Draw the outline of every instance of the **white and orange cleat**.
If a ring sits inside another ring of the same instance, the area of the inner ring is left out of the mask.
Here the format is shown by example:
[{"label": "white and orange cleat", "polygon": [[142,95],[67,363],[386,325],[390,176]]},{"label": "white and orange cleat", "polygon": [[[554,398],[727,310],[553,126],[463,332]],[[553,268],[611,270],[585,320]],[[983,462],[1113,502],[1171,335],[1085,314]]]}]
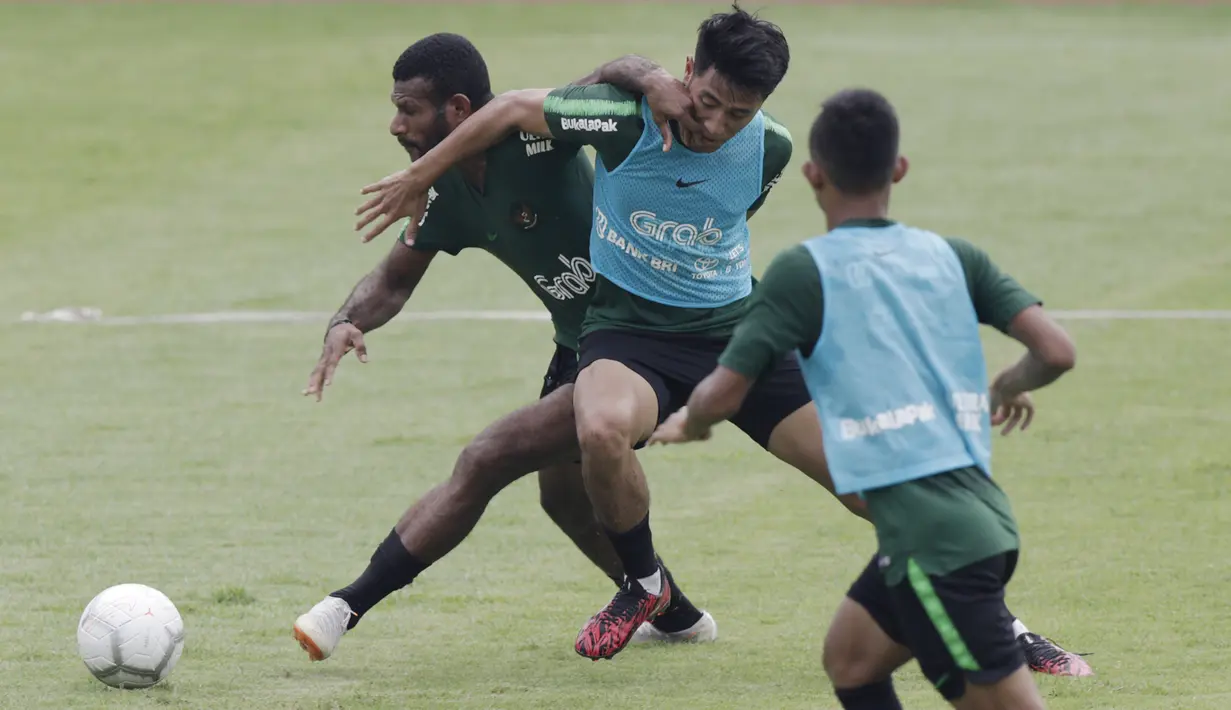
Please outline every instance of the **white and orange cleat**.
[{"label": "white and orange cleat", "polygon": [[298,618],[293,628],[294,637],[308,654],[311,661],[321,661],[329,658],[348,629],[348,625],[353,613],[348,603],[341,598],[329,596],[324,599]]}]

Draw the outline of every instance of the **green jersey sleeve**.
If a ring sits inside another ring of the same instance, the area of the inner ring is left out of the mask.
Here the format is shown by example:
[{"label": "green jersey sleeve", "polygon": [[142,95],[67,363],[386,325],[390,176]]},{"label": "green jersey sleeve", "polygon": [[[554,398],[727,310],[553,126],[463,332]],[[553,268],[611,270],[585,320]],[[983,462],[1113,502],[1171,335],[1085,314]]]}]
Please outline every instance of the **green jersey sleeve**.
[{"label": "green jersey sleeve", "polygon": [[[464,248],[475,246],[474,242],[467,238],[468,234],[449,211],[449,197],[441,198],[443,186],[429,187],[427,207],[418,228],[412,249],[427,251],[442,251],[455,256]],[[399,241],[406,244],[406,231],[409,224],[409,219],[399,235]],[[458,200],[452,200],[455,205]]]},{"label": "green jersey sleeve", "polygon": [[763,189],[759,196],[749,208],[748,213],[749,218],[763,205],[770,191],[781,177],[791,158],[793,150],[793,144],[791,135],[785,126],[779,123],[768,114],[764,114],[765,135],[764,144],[764,159],[762,179]]},{"label": "green jersey sleeve", "polygon": [[583,86],[566,86],[552,91],[544,101],[544,114],[554,139],[566,143],[582,144],[594,147],[608,169],[614,169],[630,154],[639,141],[644,129],[639,96],[609,84],[596,84]]},{"label": "green jersey sleeve", "polygon": [[798,349],[805,354],[810,353],[820,336],[824,308],[820,274],[811,255],[805,246],[797,245],[777,255],[756,285],[745,313],[720,359],[719,364],[752,379],[758,378],[791,351]]},{"label": "green jersey sleeve", "polygon": [[1011,276],[1001,270],[982,249],[964,240],[952,238],[945,238],[957,255],[964,271],[969,291],[979,322],[1005,332],[1014,318],[1022,311],[1031,306],[1041,304],[1041,300],[1025,289]]}]

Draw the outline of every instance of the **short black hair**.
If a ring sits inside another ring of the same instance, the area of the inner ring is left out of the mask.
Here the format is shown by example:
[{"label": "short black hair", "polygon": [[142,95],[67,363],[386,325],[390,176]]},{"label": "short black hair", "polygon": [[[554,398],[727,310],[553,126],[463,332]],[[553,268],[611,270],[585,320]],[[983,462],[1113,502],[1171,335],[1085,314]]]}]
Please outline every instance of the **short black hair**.
[{"label": "short black hair", "polygon": [[899,124],[894,108],[884,96],[870,89],[855,88],[841,91],[823,102],[821,112],[813,124],[810,133],[810,150],[812,159],[822,167],[836,188],[842,192],[857,195],[873,193],[891,184],[899,149]]},{"label": "short black hair", "polygon": [[393,81],[400,82],[422,77],[430,84],[435,105],[439,105],[454,95],[461,94],[469,99],[473,108],[477,109],[493,98],[487,66],[480,52],[469,40],[460,35],[448,33],[437,33],[420,39],[405,50],[395,62],[392,73]]},{"label": "short black hair", "polygon": [[704,73],[712,66],[736,88],[757,93],[764,99],[774,91],[787,72],[789,61],[789,48],[782,30],[776,25],[746,12],[735,3],[731,12],[714,14],[701,23],[698,29],[698,38],[694,54],[694,73]]}]

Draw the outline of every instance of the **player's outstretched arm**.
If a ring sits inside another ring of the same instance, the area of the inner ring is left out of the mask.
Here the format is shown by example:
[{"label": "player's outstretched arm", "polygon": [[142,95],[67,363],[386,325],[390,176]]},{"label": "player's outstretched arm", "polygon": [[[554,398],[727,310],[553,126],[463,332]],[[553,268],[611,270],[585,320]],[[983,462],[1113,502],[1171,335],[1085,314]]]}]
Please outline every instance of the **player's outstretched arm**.
[{"label": "player's outstretched arm", "polygon": [[1019,312],[1009,324],[1008,334],[1027,348],[1025,355],[1016,363],[999,374],[991,384],[991,421],[994,426],[1005,425],[1001,432],[1008,435],[1018,424],[1024,431],[1029,425],[1033,416],[1033,405],[1027,393],[1049,385],[1076,365],[1076,348],[1071,339],[1061,326],[1038,305],[1033,305]]},{"label": "player's outstretched arm", "polygon": [[655,78],[672,78],[670,74],[659,64],[643,56],[632,54],[628,54],[603,64],[589,74],[574,82],[573,85],[581,86],[606,83],[612,84],[631,92],[644,94],[647,83]]},{"label": "player's outstretched arm", "polygon": [[364,333],[377,329],[387,323],[402,310],[426,272],[437,252],[428,250],[417,250],[398,241],[380,263],[359,282],[330,322],[330,327],[342,321],[349,322]]},{"label": "player's outstretched arm", "polygon": [[660,65],[650,59],[637,55],[629,54],[606,63],[578,81],[574,85],[610,84],[626,91],[644,96],[650,107],[655,121],[663,137],[665,151],[669,151],[674,138],[668,122],[674,121],[690,132],[699,133],[702,129],[693,117],[691,97],[683,83]]},{"label": "player's outstretched arm", "polygon": [[753,384],[753,380],[727,367],[720,366],[697,385],[689,399],[687,405],[674,413],[656,429],[649,440],[650,444],[681,443],[709,439],[713,426],[733,416],[739,411]]},{"label": "player's outstretched arm", "polygon": [[550,89],[526,89],[506,92],[460,123],[448,137],[407,168],[363,189],[362,194],[373,196],[355,211],[359,218],[356,230],[373,225],[362,240],[370,241],[400,219],[421,216],[425,205],[427,191],[450,167],[493,146],[510,133],[518,130],[551,138],[544,110],[544,102]]},{"label": "player's outstretched arm", "polygon": [[354,350],[359,361],[367,363],[367,351],[362,335],[384,325],[401,311],[428,268],[436,252],[416,250],[398,241],[383,261],[359,282],[339,310],[329,321],[320,358],[310,376],[304,395],[313,396],[320,401],[325,386],[331,384],[334,371],[345,354]]}]

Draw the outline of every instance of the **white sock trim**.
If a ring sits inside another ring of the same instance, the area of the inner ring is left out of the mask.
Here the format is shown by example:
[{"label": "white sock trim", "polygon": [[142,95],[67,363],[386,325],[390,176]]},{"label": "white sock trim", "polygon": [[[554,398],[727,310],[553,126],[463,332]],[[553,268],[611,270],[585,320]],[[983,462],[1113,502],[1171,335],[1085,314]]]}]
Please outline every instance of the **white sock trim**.
[{"label": "white sock trim", "polygon": [[638,579],[638,583],[650,594],[658,597],[662,591],[662,577],[661,570],[656,570],[654,574],[648,577]]}]

